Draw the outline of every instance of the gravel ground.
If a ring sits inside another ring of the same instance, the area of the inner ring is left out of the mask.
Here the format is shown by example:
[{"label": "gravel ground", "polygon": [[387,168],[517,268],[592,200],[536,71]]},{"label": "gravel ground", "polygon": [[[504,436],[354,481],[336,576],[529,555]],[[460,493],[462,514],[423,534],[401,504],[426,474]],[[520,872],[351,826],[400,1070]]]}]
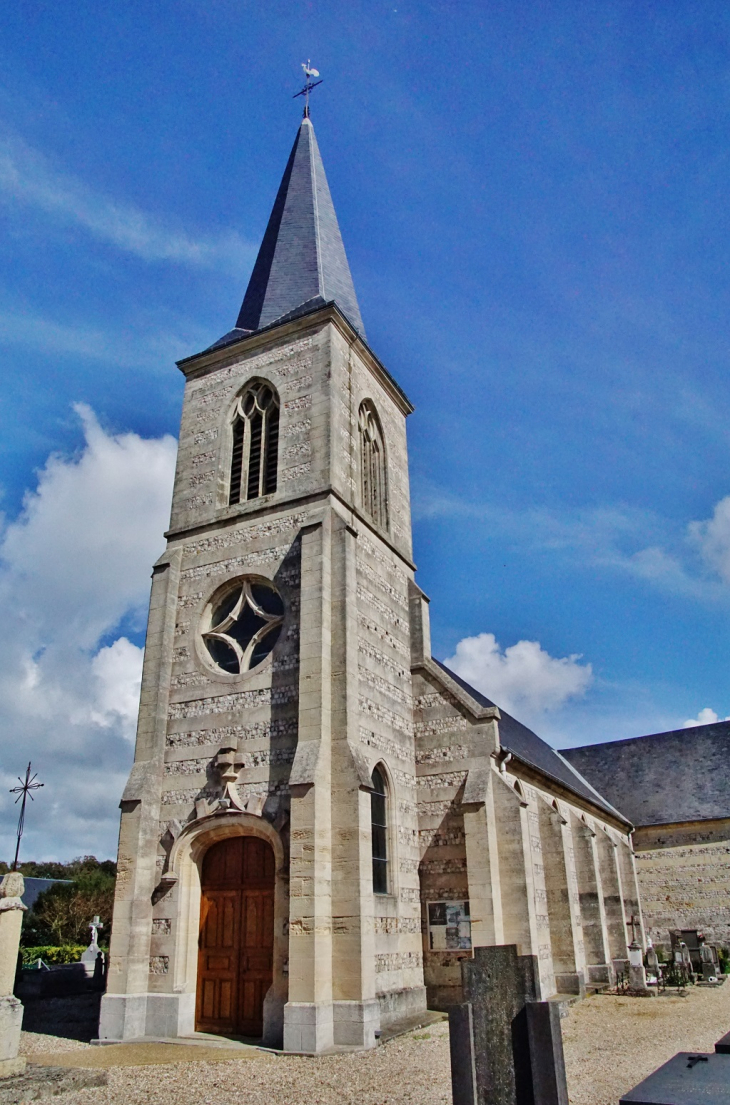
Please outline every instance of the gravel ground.
[{"label": "gravel ground", "polygon": [[[108,1088],[82,1090],[59,1099],[71,1105],[200,1105],[269,1105],[273,1097],[279,1105],[447,1105],[451,1104],[447,1024],[441,1023],[396,1039],[371,1052],[309,1059],[260,1053],[254,1059],[111,1069]],[[621,1095],[679,1050],[713,1051],[714,1042],[730,1028],[730,983],[719,989],[692,988],[684,998],[674,995],[643,999],[607,996],[594,996],[573,1006],[563,1026],[571,1105],[616,1105]],[[23,1033],[21,1052],[28,1056],[88,1047],[69,1040]]]},{"label": "gravel ground", "polygon": [[19,1054],[23,1055],[32,1060],[32,1056],[40,1056],[45,1054],[88,1049],[90,1045],[74,1040],[31,1032],[22,1032],[19,1050]]},{"label": "gravel ground", "polygon": [[616,1105],[622,1095],[679,1051],[713,1052],[716,1041],[730,1029],[730,979],[719,988],[691,987],[684,998],[671,991],[653,998],[636,998],[596,995],[576,1004],[562,1024],[570,1100],[573,1105]]}]

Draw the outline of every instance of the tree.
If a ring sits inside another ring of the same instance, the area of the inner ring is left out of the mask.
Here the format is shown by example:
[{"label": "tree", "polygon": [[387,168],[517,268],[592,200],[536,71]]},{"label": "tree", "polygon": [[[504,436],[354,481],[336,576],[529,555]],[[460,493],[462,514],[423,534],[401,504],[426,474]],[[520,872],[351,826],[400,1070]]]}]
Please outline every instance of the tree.
[{"label": "tree", "polygon": [[[78,857],[67,863],[52,861],[27,861],[19,864],[18,870],[26,877],[64,879],[72,879],[83,871],[93,871],[100,870],[112,876],[116,876],[116,863],[112,860],[97,860],[95,856],[88,856]],[[0,876],[10,871],[10,864],[0,860]]]},{"label": "tree", "polygon": [[[25,916],[21,940],[25,947],[44,945],[87,944],[90,936],[88,925],[94,915],[98,914],[104,926],[101,933],[108,939],[111,923],[115,883],[115,864],[111,861],[98,861],[93,857],[84,857],[65,865],[27,864],[22,866],[41,870],[45,873],[34,877],[60,877],[72,880],[51,886],[38,897],[33,907]],[[60,873],[51,875],[45,872],[51,866]]]}]

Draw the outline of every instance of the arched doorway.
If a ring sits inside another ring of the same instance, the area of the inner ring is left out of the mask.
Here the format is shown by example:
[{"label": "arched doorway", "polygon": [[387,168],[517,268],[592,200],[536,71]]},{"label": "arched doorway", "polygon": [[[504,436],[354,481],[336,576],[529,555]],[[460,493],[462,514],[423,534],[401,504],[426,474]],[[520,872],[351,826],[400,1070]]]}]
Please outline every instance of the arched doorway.
[{"label": "arched doorway", "polygon": [[273,979],[275,859],[273,849],[266,841],[254,836],[233,836],[213,844],[204,855],[201,876],[201,904],[196,1011],[196,1030],[211,1033],[260,1037],[263,1031],[263,1001]]}]

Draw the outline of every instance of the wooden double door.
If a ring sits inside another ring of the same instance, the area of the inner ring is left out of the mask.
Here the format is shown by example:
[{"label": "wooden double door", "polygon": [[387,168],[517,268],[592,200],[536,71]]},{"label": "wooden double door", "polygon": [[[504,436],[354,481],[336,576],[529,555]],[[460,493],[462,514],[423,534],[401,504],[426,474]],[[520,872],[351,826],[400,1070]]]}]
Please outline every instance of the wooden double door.
[{"label": "wooden double door", "polygon": [[210,847],[203,859],[196,1013],[196,1030],[219,1034],[261,1037],[263,1030],[263,1002],[273,978],[275,859],[271,846],[259,838],[242,836],[228,838]]}]

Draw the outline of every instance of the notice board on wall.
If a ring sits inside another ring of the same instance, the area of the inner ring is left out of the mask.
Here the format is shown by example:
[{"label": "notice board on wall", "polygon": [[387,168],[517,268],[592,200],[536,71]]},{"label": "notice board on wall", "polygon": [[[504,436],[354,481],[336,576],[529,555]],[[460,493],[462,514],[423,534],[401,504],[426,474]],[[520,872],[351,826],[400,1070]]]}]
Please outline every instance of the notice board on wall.
[{"label": "notice board on wall", "polygon": [[441,950],[471,950],[471,927],[469,905],[469,901],[441,901],[427,903],[428,915],[429,949],[434,951]]}]

